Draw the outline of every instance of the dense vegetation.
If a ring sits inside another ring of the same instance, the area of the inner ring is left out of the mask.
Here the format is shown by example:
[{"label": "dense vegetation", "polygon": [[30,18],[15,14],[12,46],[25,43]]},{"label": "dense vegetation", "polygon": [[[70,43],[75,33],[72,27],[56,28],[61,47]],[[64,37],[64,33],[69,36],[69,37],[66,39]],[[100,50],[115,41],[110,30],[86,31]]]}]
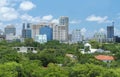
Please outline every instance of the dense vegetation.
[{"label": "dense vegetation", "polygon": [[[50,41],[44,44],[40,44],[36,42],[35,42],[31,39],[26,39],[25,42],[21,43],[19,42],[15,42],[9,43],[5,41],[1,41],[0,44],[0,77],[120,77],[120,44],[115,43],[109,44],[100,44],[97,42],[92,40],[90,42],[93,48],[101,48],[105,50],[109,50],[112,52],[106,55],[112,55],[115,57],[115,61],[114,61],[110,63],[105,63],[101,61],[97,60],[96,60],[94,56],[98,54],[107,54],[105,53],[84,54],[81,54],[80,49],[84,48],[82,43],[72,44],[68,44],[60,43],[57,41]],[[18,53],[15,49],[14,51],[12,47],[16,47],[14,46],[29,46],[36,47],[38,52],[39,53],[33,53],[30,51],[27,53]],[[73,59],[65,55],[68,54],[72,54],[74,55]]]}]

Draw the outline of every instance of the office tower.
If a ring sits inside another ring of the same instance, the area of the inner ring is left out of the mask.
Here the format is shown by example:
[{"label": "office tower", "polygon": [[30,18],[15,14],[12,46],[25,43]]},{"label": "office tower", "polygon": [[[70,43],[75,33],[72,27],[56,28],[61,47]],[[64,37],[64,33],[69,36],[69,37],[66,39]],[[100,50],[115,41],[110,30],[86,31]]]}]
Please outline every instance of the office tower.
[{"label": "office tower", "polygon": [[66,32],[65,33],[64,36],[65,34],[64,38],[65,36],[65,41],[68,41],[68,31],[69,33],[68,29],[69,23],[69,18],[65,16],[61,16],[59,19],[59,25],[61,26],[66,26],[63,28],[64,27],[60,28],[62,29]]},{"label": "office tower", "polygon": [[55,40],[59,40],[61,42],[66,42],[67,38],[66,35],[67,37],[66,32],[66,28],[65,30],[66,27],[62,25],[62,26],[55,25],[53,28],[53,39]]},{"label": "office tower", "polygon": [[58,25],[54,25],[53,28],[53,39],[55,40],[59,40],[61,42],[68,42],[68,28],[69,22],[69,18],[64,16],[61,16],[59,19],[59,24]]},{"label": "office tower", "polygon": [[107,38],[113,38],[114,36],[114,26],[107,26]]},{"label": "office tower", "polygon": [[106,34],[101,32],[97,32],[94,34],[94,38],[93,36],[94,40],[95,40],[101,43],[106,42]]},{"label": "office tower", "polygon": [[7,35],[11,34],[16,35],[16,28],[12,25],[8,25],[10,26],[6,26],[5,29],[5,35]]},{"label": "office tower", "polygon": [[48,26],[44,26],[40,28],[39,33],[40,35],[44,35],[44,33],[47,37],[48,42],[49,41],[52,40],[53,36],[53,29]]},{"label": "office tower", "polygon": [[68,26],[69,22],[69,18],[65,16],[61,16],[59,19],[59,25],[63,25]]},{"label": "office tower", "polygon": [[81,30],[79,29],[75,29],[77,30],[73,30],[72,33],[72,42],[75,43],[81,42],[82,40]]},{"label": "office tower", "polygon": [[40,24],[35,24],[31,26],[32,32],[32,38],[34,39],[36,35],[39,35],[40,33],[40,28],[46,26],[50,26],[48,27],[53,28],[53,24],[51,23],[38,23]]},{"label": "office tower", "polygon": [[23,23],[22,36],[24,38],[31,38],[32,37],[31,34],[32,36],[31,30],[31,26],[30,28],[31,24],[30,23],[24,24],[26,23]]},{"label": "office tower", "polygon": [[114,21],[112,25],[113,26],[107,26],[107,37],[108,41],[113,41],[114,35]]}]

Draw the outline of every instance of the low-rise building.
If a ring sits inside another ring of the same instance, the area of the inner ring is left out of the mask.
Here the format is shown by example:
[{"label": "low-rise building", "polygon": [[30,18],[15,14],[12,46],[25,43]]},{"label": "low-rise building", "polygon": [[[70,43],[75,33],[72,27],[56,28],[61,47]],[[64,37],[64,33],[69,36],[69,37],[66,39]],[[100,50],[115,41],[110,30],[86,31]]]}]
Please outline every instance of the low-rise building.
[{"label": "low-rise building", "polygon": [[28,51],[32,51],[33,53],[37,53],[36,48],[34,47],[27,47],[21,46],[23,47],[13,47],[13,49],[17,50],[17,52],[27,53]]},{"label": "low-rise building", "polygon": [[37,42],[38,42],[42,44],[42,43],[46,43],[47,41],[47,35],[45,34],[41,35],[36,35],[34,40]]},{"label": "low-rise building", "polygon": [[17,39],[17,37],[15,35],[11,34],[7,34],[6,37],[6,41],[11,42]]}]

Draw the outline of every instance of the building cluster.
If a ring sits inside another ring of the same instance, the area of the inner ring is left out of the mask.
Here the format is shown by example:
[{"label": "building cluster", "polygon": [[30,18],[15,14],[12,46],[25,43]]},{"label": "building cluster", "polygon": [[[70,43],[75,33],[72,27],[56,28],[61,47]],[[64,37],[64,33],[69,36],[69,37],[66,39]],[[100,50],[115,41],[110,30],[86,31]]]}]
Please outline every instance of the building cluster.
[{"label": "building cluster", "polygon": [[115,36],[114,33],[114,21],[113,24],[111,26],[107,26],[107,33],[100,32],[96,32],[93,37],[93,39],[101,43],[110,42],[116,42],[120,43],[120,37],[119,36]]},{"label": "building cluster", "polygon": [[[23,30],[22,34],[22,38],[23,36],[25,37],[24,38],[32,38],[37,42],[42,43],[53,40],[57,40],[61,42],[67,42],[68,40],[68,30],[69,22],[69,18],[65,16],[61,16],[59,19],[59,24],[55,23],[43,23],[45,22],[38,24],[31,24],[30,29],[29,28],[25,29],[24,28],[23,26],[24,31],[23,29],[22,32]],[[30,30],[29,32],[27,31]],[[25,35],[27,36],[25,36],[24,35]]]},{"label": "building cluster", "polygon": [[50,23],[42,22],[38,24],[27,23],[23,23],[22,26],[22,32],[21,30],[22,35],[20,37],[16,36],[16,28],[12,25],[6,26],[3,33],[1,30],[0,34],[1,32],[0,36],[1,40],[4,39],[8,41],[12,41],[20,39],[18,40],[23,41],[24,41],[25,38],[31,38],[35,41],[40,43],[44,43],[48,41],[55,40],[57,40],[61,42],[68,42],[68,35],[69,37],[68,33],[69,19],[69,18],[65,16],[61,16],[59,19],[59,23],[58,24],[56,23]]},{"label": "building cluster", "polygon": [[[12,41],[24,41],[25,38],[31,38],[35,41],[40,43],[44,43],[48,41],[55,40],[57,40],[61,42],[68,43],[76,43],[81,42],[85,40],[84,35],[83,36],[80,29],[76,29],[71,32],[71,34],[69,34],[69,18],[66,16],[61,16],[59,19],[59,23],[52,23],[46,22],[42,22],[38,24],[28,23],[23,23],[22,26],[21,36],[16,36],[16,29],[14,25],[9,25],[4,28],[4,32],[0,30],[0,40],[3,40],[4,39],[11,42]],[[93,39],[99,42],[120,42],[120,37],[116,36],[114,36],[114,24],[113,22],[112,26],[107,26],[107,33],[97,32],[94,34]]]}]

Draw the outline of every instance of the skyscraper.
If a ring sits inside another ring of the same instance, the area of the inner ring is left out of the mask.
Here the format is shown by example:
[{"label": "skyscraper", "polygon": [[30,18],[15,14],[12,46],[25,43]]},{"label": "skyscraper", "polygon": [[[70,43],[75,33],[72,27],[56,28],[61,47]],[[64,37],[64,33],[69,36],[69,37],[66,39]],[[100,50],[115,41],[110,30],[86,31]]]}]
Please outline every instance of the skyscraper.
[{"label": "skyscraper", "polygon": [[82,40],[81,30],[79,29],[75,30],[73,30],[72,33],[72,42],[75,43],[83,41]]},{"label": "skyscraper", "polygon": [[67,42],[68,40],[68,28],[69,22],[69,18],[65,16],[61,16],[59,19],[59,24],[58,25],[54,25],[53,28],[53,38],[54,40],[58,40],[62,42]]},{"label": "skyscraper", "polygon": [[69,22],[69,18],[65,16],[61,16],[59,19],[59,25],[63,25],[68,26]]},{"label": "skyscraper", "polygon": [[32,38],[34,39],[36,35],[39,35],[40,33],[40,28],[46,26],[50,26],[48,27],[53,28],[53,24],[51,23],[38,23],[40,24],[35,24],[31,26],[32,32]]},{"label": "skyscraper", "polygon": [[6,26],[4,30],[5,30],[5,35],[7,35],[11,34],[16,35],[16,29],[13,25],[10,25]]},{"label": "skyscraper", "polygon": [[114,26],[107,26],[107,38],[113,38],[114,36]]},{"label": "skyscraper", "polygon": [[96,32],[94,35],[94,40],[95,40],[101,43],[104,42],[106,42],[106,34],[102,32]]},{"label": "skyscraper", "polygon": [[114,35],[114,21],[112,25],[113,26],[107,26],[107,37],[108,41],[113,41]]},{"label": "skyscraper", "polygon": [[27,23],[27,26],[24,22],[23,24],[22,35],[23,38],[32,38],[32,37],[31,34],[32,36],[30,25],[30,23]]}]

